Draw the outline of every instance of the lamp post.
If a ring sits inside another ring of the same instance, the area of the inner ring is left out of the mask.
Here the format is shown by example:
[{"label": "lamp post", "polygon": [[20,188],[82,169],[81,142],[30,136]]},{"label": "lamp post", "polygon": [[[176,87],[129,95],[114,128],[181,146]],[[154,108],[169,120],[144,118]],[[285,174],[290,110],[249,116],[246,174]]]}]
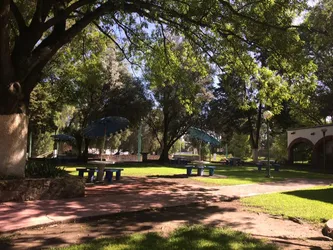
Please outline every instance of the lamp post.
[{"label": "lamp post", "polygon": [[327,130],[328,129],[325,128],[321,129],[321,130],[323,134],[323,148],[324,158],[323,156],[324,160],[324,172],[326,172],[326,142],[325,135],[327,131]]},{"label": "lamp post", "polygon": [[273,113],[271,111],[267,110],[263,113],[264,120],[265,118],[267,125],[267,140],[268,156],[268,160],[267,177],[270,178],[271,178],[270,167],[270,155],[269,138],[269,120],[273,115]]}]

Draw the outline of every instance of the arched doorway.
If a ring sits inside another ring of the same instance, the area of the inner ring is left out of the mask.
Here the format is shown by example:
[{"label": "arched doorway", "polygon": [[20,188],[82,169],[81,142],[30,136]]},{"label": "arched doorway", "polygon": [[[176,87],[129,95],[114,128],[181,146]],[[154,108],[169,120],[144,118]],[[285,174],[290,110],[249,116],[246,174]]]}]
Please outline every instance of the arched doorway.
[{"label": "arched doorway", "polygon": [[326,168],[327,172],[333,172],[333,135],[329,135],[322,138],[315,144],[313,151],[313,165],[318,168],[322,168],[322,169]]},{"label": "arched doorway", "polygon": [[309,139],[300,137],[301,138],[297,138],[291,142],[288,148],[288,162],[291,164],[297,164],[308,165],[312,164],[313,158],[313,152],[314,146],[312,142]]}]

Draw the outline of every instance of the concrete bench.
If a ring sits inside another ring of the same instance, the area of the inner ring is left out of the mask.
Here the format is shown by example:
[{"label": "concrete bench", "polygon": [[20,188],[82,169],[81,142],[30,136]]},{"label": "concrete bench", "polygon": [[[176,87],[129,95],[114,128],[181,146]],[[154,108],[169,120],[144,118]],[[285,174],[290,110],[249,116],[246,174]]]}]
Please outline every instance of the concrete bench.
[{"label": "concrete bench", "polygon": [[79,168],[78,168],[75,169],[78,171],[78,176],[80,177],[84,177],[84,173],[87,172],[88,172],[88,179],[87,177],[88,182],[93,182],[94,180],[94,174],[96,170],[96,169]]},{"label": "concrete bench", "polygon": [[217,167],[213,166],[209,166],[207,167],[209,170],[209,176],[213,176],[215,171],[215,168]]},{"label": "concrete bench", "polygon": [[[93,182],[95,179],[95,175],[94,177],[95,172],[98,172],[98,169],[92,168],[79,168],[75,169],[79,172],[77,176],[84,177],[84,172],[88,172],[88,176],[87,181],[89,182]],[[121,171],[125,170],[123,169],[104,169],[105,175],[104,180],[106,180],[110,183],[112,183],[112,179],[114,171],[116,174],[116,180],[120,180],[121,178]]]},{"label": "concrete bench", "polygon": [[[205,166],[198,166],[190,165],[186,165],[185,168],[187,169],[187,173],[185,173],[189,176],[193,175],[192,174],[192,171],[195,167],[197,170],[197,176],[203,176],[204,172]],[[209,176],[213,176],[214,175],[215,167],[216,166],[209,166],[207,167],[209,170]]]},{"label": "concrete bench", "polygon": [[[261,171],[263,167],[266,167],[267,169],[267,163],[263,162],[260,162],[256,164],[256,165],[258,169],[258,171]],[[274,166],[274,171],[279,171],[280,169],[280,164],[276,163],[272,163],[270,164],[273,168]]]},{"label": "concrete bench", "polygon": [[105,169],[104,172],[105,172],[105,176],[104,180],[106,180],[110,183],[112,183],[113,174],[115,171],[116,175],[116,180],[120,180],[121,178],[121,171],[125,170],[123,169]]}]

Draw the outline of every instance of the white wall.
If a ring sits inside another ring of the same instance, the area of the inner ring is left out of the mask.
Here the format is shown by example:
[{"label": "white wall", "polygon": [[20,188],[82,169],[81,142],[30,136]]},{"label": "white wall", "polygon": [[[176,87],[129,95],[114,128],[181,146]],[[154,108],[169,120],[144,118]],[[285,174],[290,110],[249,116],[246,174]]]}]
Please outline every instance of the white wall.
[{"label": "white wall", "polygon": [[[326,136],[333,135],[333,125],[329,125],[325,126],[319,126],[317,127],[300,129],[290,130],[287,131],[288,135],[288,148],[292,141],[298,138],[305,138],[311,141],[313,144],[314,146],[322,137],[323,139],[323,134],[321,130],[323,129],[327,129],[326,134]],[[315,133],[312,135],[310,134]]]}]

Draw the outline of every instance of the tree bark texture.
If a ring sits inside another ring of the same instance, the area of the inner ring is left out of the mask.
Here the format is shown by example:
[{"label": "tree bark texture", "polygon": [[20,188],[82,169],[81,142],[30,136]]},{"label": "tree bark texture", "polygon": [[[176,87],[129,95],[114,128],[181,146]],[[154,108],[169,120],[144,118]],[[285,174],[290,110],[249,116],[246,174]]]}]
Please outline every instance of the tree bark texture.
[{"label": "tree bark texture", "polygon": [[160,155],[159,161],[162,162],[168,162],[169,160],[169,153],[168,155],[170,148],[171,147],[167,148],[169,147],[163,147],[162,151]]},{"label": "tree bark texture", "polygon": [[255,163],[259,162],[258,161],[258,154],[259,156],[258,148],[252,148],[252,158]]},{"label": "tree bark texture", "polygon": [[28,124],[28,120],[26,114],[14,114],[12,115],[0,115],[0,136],[1,140],[0,147],[0,176],[10,176],[22,178],[25,176],[25,172],[26,156],[27,146]]}]

